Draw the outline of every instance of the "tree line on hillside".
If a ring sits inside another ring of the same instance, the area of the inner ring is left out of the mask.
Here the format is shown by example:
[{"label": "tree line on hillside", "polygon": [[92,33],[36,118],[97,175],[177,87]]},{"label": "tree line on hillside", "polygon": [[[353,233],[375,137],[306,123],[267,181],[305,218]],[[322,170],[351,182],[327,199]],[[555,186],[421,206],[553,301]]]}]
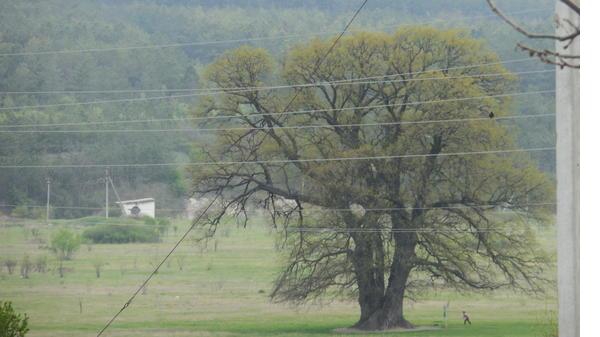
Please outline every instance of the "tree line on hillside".
[{"label": "tree line on hillside", "polygon": [[[143,2],[131,1],[82,1],[75,4],[53,0],[41,2],[3,2],[0,7],[0,54],[9,53],[113,47],[262,37],[339,30],[347,13],[356,6],[344,1],[321,2],[239,1],[216,2],[162,1]],[[0,94],[0,125],[55,123],[94,123],[188,117],[200,98],[168,99],[140,102],[37,108],[9,109],[20,106],[67,104],[90,101],[178,95],[172,89],[207,87],[212,85],[201,79],[206,65],[237,44],[218,44],[144,50],[122,50],[109,52],[12,56],[0,56],[0,92],[22,91],[123,90],[156,89],[160,91],[148,93],[92,94]],[[0,165],[31,165],[65,163],[123,163],[184,162],[194,153],[189,144],[202,140],[207,144],[213,139],[211,134],[173,132],[165,137],[163,133],[61,133],[0,134]],[[52,217],[78,217],[100,211],[59,207],[85,207],[100,208],[104,207],[103,169],[0,169],[0,205],[45,205],[47,177],[52,181]],[[508,26],[487,24],[489,20],[466,18],[493,14],[486,8],[479,8],[468,0],[449,3],[437,1],[374,1],[357,23],[357,27],[390,30],[399,22],[418,22],[445,18],[435,24],[443,28],[455,25],[467,28],[473,36],[484,40],[505,59],[517,58],[512,43],[514,34]],[[162,208],[182,208],[188,185],[187,176],[182,167],[114,168],[111,174],[123,197],[153,196]],[[530,121],[516,123],[520,145],[533,147],[554,142],[554,125],[552,120]],[[190,123],[156,123],[79,125],[42,128],[47,129],[149,129],[187,127]],[[514,101],[520,113],[535,114],[553,111],[553,104],[540,95]],[[311,39],[309,35],[291,39],[258,41],[251,43],[279,57],[297,43]],[[553,88],[552,74],[539,74],[525,77],[518,89],[526,91]],[[549,13],[529,13],[529,24],[543,32]],[[553,172],[552,153],[535,156],[542,169]],[[511,70],[542,69],[540,64],[513,64]],[[527,8],[552,8],[550,1],[540,0],[529,3]],[[525,9],[519,1],[510,1],[504,8],[509,11]],[[26,213],[33,218],[42,214],[31,208]],[[11,213],[16,206],[1,207],[3,213]]]}]

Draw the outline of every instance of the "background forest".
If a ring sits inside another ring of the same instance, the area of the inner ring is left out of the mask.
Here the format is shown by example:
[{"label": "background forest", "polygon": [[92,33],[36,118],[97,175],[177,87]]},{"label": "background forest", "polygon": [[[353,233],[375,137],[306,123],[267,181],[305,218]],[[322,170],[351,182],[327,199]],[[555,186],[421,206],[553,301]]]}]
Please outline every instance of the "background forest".
[{"label": "background forest", "polygon": [[[330,37],[340,30],[359,2],[339,0],[320,1],[234,0],[154,0],[142,1],[112,0],[80,1],[49,0],[45,1],[0,1],[0,130],[11,130],[8,125],[51,123],[74,123],[59,129],[164,129],[193,126],[189,121],[134,123],[114,123],[119,121],[158,119],[179,119],[189,117],[203,97],[192,96],[194,89],[206,87],[201,81],[203,68],[226,50],[245,44],[266,48],[272,55],[281,55],[293,45],[318,37]],[[182,208],[188,192],[185,164],[192,155],[192,143],[210,142],[210,136],[191,132],[56,133],[0,133],[0,165],[79,164],[181,162],[181,167],[113,168],[110,173],[123,198],[154,197],[159,208]],[[352,30],[371,30],[391,32],[404,24],[426,24],[441,28],[460,28],[483,40],[505,60],[528,58],[514,47],[520,36],[491,13],[484,0],[429,0],[417,1],[373,0],[354,25]],[[87,169],[4,169],[0,175],[0,209],[6,213],[18,211],[21,216],[37,217],[40,209],[28,206],[45,204],[47,177],[52,181],[53,218],[78,217],[100,211],[67,207],[102,207],[104,202],[103,168]],[[534,31],[552,31],[553,0],[504,0],[497,3],[508,13]],[[552,146],[554,142],[554,118],[515,121],[520,145],[524,147]],[[514,109],[520,114],[545,114],[554,112],[554,101],[540,94],[514,98]],[[521,77],[516,91],[554,90],[554,73],[548,72]],[[534,61],[505,64],[512,71],[531,71],[553,68]],[[544,171],[554,173],[554,153],[531,154]],[[148,98],[157,99],[97,104],[73,105],[79,102]],[[150,48],[127,48],[167,44],[186,44],[178,47]],[[84,50],[106,48],[111,50],[90,52]],[[95,122],[95,125],[76,125],[81,122]],[[80,52],[47,53],[43,51],[70,51]]]}]

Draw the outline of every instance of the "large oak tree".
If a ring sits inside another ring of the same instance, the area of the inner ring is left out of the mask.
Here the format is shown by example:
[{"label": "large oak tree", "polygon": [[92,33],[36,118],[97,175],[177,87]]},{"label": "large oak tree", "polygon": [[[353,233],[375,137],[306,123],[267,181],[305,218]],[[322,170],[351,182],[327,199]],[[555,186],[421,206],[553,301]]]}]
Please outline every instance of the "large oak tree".
[{"label": "large oak tree", "polygon": [[[405,28],[391,35],[382,33],[360,33],[344,38],[319,67],[315,66],[332,43],[317,39],[292,49],[279,65],[263,49],[244,47],[227,52],[206,69],[206,78],[218,88],[258,87],[273,83],[312,83],[316,85],[275,90],[233,90],[203,103],[197,114],[211,123],[228,126],[217,132],[213,145],[201,147],[201,157],[220,163],[193,168],[197,193],[223,196],[224,204],[210,219],[207,233],[214,233],[221,218],[233,211],[243,220],[257,203],[269,209],[273,222],[283,227],[289,261],[276,281],[272,295],[274,299],[301,302],[329,293],[355,293],[361,310],[357,329],[381,329],[413,326],[406,320],[403,304],[409,291],[433,282],[447,286],[485,290],[510,287],[526,291],[543,290],[545,255],[536,243],[533,227],[516,216],[498,215],[497,208],[507,208],[519,215],[540,218],[548,209],[526,206],[547,202],[552,194],[550,181],[533,166],[526,153],[488,152],[518,148],[508,125],[497,118],[513,114],[510,96],[497,96],[515,90],[514,79],[485,45],[458,31],[441,31],[430,28]],[[355,158],[351,160],[312,161],[316,158]],[[387,75],[357,82],[351,79]],[[222,116],[237,116],[223,122]],[[496,119],[487,118],[491,111]]]}]

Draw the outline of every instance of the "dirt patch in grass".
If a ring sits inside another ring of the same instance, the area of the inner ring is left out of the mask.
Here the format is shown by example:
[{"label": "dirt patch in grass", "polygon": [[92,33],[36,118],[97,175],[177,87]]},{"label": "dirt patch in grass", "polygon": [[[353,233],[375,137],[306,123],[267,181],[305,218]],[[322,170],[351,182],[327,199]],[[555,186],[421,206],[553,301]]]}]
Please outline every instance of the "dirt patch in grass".
[{"label": "dirt patch in grass", "polygon": [[430,331],[440,330],[440,326],[417,326],[417,327],[410,329],[403,328],[399,328],[383,330],[378,330],[368,331],[352,328],[338,328],[333,330],[334,333],[353,334],[376,334],[380,333],[401,332],[411,332]]}]

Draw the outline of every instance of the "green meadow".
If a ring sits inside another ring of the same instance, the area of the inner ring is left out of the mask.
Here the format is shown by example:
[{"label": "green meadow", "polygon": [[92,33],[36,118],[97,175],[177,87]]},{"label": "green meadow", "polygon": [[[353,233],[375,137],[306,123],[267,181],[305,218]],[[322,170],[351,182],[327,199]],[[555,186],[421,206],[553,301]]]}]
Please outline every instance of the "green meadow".
[{"label": "green meadow", "polygon": [[[353,333],[335,330],[351,326],[358,318],[359,309],[352,299],[329,299],[301,306],[270,302],[269,295],[273,281],[284,262],[284,252],[278,251],[275,234],[266,226],[252,225],[246,228],[227,226],[218,231],[215,239],[204,246],[193,240],[197,233],[183,243],[144,290],[107,331],[106,336],[357,336],[365,335],[408,336],[496,336],[500,337],[551,336],[556,308],[555,290],[551,289],[543,296],[533,296],[506,291],[458,293],[449,289],[433,288],[407,303],[408,319],[420,326],[439,326],[436,330],[413,332]],[[59,278],[56,259],[47,246],[52,232],[63,225],[80,233],[98,218],[77,221],[57,221],[51,226],[25,221],[17,223],[4,222],[0,230],[0,259],[16,259],[19,264],[10,275],[3,263],[0,275],[0,300],[11,301],[17,311],[27,313],[31,330],[27,336],[95,336],[105,323],[117,312],[184,231],[189,222],[181,220],[173,221],[176,231],[172,227],[160,243],[140,244],[82,244],[72,259],[65,262],[65,278]],[[26,254],[33,262],[40,256],[48,256],[47,272],[29,272],[29,278],[20,277],[20,262]],[[545,230],[538,234],[550,250],[555,241],[553,231]],[[443,305],[450,302],[447,328],[441,328]],[[464,309],[468,312],[473,322],[472,326],[463,326],[461,313]],[[98,279],[95,267],[100,261],[102,265]]]}]

